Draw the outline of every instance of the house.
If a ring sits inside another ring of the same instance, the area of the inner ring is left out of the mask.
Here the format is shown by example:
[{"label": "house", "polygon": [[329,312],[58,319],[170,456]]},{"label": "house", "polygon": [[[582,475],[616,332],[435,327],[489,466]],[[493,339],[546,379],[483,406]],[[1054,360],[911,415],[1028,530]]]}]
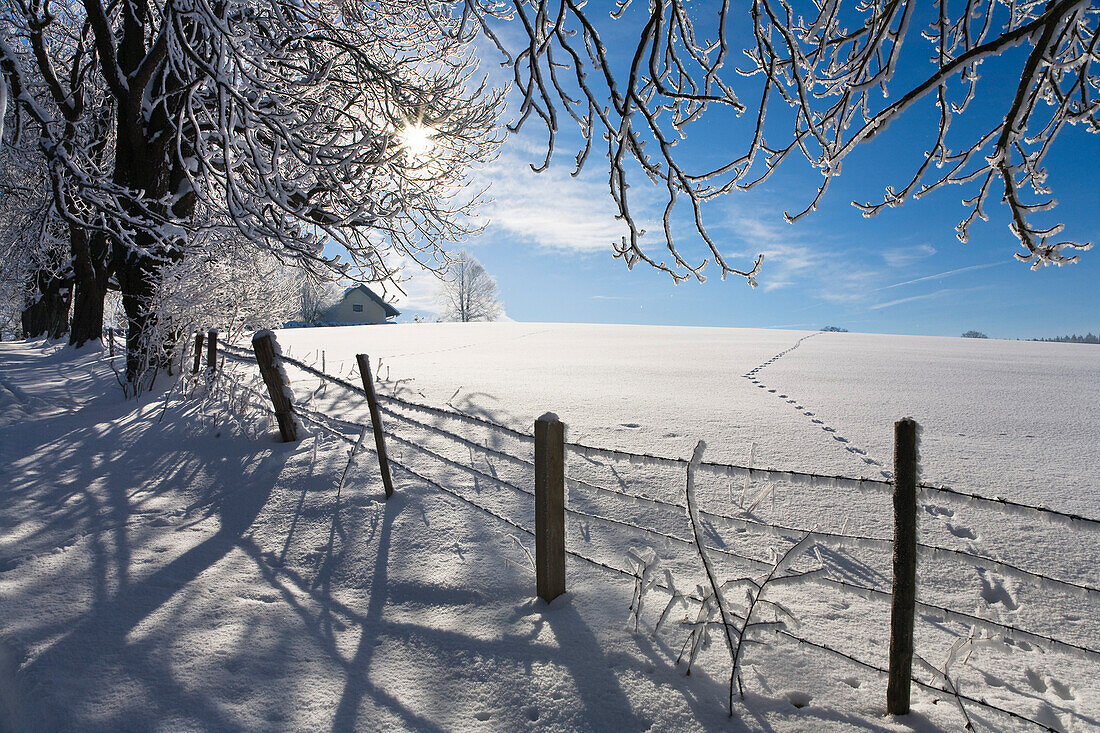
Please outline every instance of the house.
[{"label": "house", "polygon": [[359,285],[346,290],[341,300],[323,312],[321,321],[333,325],[352,325],[385,323],[401,313],[364,285]]}]

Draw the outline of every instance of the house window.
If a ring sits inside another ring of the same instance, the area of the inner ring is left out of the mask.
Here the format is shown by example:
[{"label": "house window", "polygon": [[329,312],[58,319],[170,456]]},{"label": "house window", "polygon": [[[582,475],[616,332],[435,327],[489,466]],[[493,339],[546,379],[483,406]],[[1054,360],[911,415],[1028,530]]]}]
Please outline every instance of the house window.
[{"label": "house window", "polygon": [[356,312],[362,312],[363,310],[363,305],[361,304],[354,304],[353,307],[353,311]]}]

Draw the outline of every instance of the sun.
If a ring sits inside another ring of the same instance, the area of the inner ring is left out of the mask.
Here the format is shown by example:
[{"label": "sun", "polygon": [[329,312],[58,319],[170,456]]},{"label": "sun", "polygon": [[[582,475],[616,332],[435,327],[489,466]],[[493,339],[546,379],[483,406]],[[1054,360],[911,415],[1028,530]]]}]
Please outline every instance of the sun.
[{"label": "sun", "polygon": [[435,145],[434,139],[435,131],[430,127],[412,123],[399,132],[401,145],[413,159],[422,160],[428,158]]}]

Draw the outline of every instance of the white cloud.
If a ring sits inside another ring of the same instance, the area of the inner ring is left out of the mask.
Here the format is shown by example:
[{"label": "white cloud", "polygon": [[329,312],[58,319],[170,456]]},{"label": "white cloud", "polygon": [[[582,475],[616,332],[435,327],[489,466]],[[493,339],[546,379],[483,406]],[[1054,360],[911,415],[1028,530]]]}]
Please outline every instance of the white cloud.
[{"label": "white cloud", "polygon": [[953,293],[960,292],[956,289],[942,289],[937,291],[920,295],[912,296],[891,301],[870,306],[869,310],[877,310],[902,304],[917,301],[931,299],[945,296]]},{"label": "white cloud", "polygon": [[386,293],[395,295],[393,303],[399,310],[422,311],[436,313],[438,308],[438,297],[441,286],[441,281],[436,275],[413,262],[405,261],[405,266],[400,275],[400,288],[405,291],[404,295],[391,285]]},{"label": "white cloud", "polygon": [[768,221],[755,214],[739,214],[732,217],[728,225],[747,245],[737,256],[751,257],[760,252],[765,256],[762,272],[758,279],[761,287],[765,292],[790,287],[802,287],[828,302],[839,303],[857,302],[865,299],[870,285],[881,281],[881,272],[856,265],[850,254],[835,250],[825,243],[825,237],[808,234],[805,224],[798,231],[780,220]]},{"label": "white cloud", "polygon": [[911,246],[895,247],[883,250],[880,254],[887,264],[891,267],[898,268],[906,266],[935,255],[937,251],[930,243]]},{"label": "white cloud", "polygon": [[761,286],[766,292],[794,285],[804,280],[807,273],[817,270],[827,261],[829,255],[819,249],[798,241],[786,223],[767,221],[757,215],[736,214],[731,218],[729,226],[745,243],[747,248],[733,256],[754,258],[758,254],[764,254],[764,264],[759,280]]},{"label": "white cloud", "polygon": [[525,150],[509,150],[482,174],[492,183],[489,194],[494,200],[482,213],[490,219],[489,231],[500,230],[544,249],[568,252],[601,252],[610,250],[612,243],[620,240],[626,230],[622,222],[615,219],[616,211],[606,186],[593,173],[585,172],[575,178],[569,175],[568,165],[564,160],[541,173],[536,173],[529,168],[532,161],[541,162],[538,151],[532,148]]}]

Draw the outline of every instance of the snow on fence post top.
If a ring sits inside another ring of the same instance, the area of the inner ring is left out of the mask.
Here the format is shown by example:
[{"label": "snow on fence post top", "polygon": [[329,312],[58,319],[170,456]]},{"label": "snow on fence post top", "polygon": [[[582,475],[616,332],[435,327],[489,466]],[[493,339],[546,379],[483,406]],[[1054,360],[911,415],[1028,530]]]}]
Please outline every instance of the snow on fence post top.
[{"label": "snow on fence post top", "polygon": [[272,400],[281,436],[284,442],[294,442],[298,440],[298,426],[293,414],[292,393],[289,387],[289,380],[281,364],[274,359],[280,352],[273,333],[267,329],[256,333],[251,341],[260,371]]}]

